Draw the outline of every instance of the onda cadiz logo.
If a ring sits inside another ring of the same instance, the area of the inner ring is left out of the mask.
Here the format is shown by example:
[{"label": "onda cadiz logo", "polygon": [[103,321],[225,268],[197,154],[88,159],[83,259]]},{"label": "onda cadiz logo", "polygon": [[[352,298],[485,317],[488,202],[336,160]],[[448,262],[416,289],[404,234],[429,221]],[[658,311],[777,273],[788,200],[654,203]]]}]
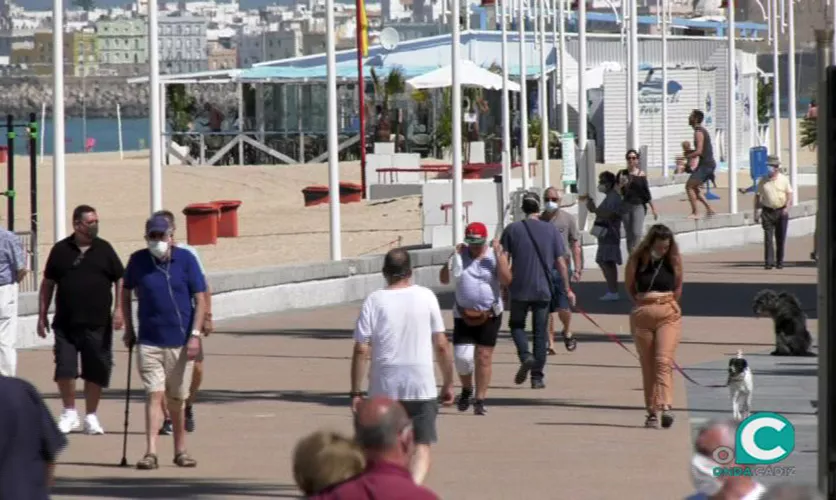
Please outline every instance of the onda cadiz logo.
[{"label": "onda cadiz logo", "polygon": [[667,99],[667,103],[675,103],[679,102],[679,96],[683,87],[677,80],[668,80],[667,85],[663,85],[662,77],[654,75],[654,71],[649,71],[644,82],[639,82],[638,89],[638,93],[640,109],[640,114],[653,114],[661,111],[661,107],[662,99]]}]

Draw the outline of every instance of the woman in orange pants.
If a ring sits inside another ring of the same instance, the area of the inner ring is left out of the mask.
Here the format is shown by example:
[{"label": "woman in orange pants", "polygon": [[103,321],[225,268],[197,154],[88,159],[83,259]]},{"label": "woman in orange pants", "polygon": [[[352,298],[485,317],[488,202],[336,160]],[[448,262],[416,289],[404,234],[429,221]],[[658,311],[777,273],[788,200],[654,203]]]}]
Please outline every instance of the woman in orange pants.
[{"label": "woman in orange pants", "polygon": [[664,224],[656,224],[650,228],[643,240],[630,256],[625,271],[626,288],[635,306],[630,315],[631,331],[641,364],[645,405],[648,413],[644,426],[651,428],[657,428],[661,419],[661,427],[666,428],[673,426],[674,418],[671,410],[673,399],[673,367],[675,352],[681,338],[681,309],[679,303],[682,291],[683,273],[681,256],[672,231]]}]

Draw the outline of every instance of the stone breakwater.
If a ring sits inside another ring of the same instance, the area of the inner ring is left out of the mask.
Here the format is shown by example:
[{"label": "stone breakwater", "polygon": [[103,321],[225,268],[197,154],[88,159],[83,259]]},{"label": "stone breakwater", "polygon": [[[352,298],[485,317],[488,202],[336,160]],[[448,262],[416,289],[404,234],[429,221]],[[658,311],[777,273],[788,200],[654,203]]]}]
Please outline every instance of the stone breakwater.
[{"label": "stone breakwater", "polygon": [[[122,118],[140,118],[149,116],[148,106],[150,90],[149,84],[128,84],[124,78],[87,78],[65,77],[64,93],[65,117],[79,117],[83,115],[84,102],[86,101],[86,113],[88,117],[116,118],[116,104],[120,104]],[[52,113],[53,92],[52,77],[45,78],[0,78],[0,94],[3,98],[0,104],[0,115],[11,114],[22,119],[34,112],[39,119],[42,105],[46,104],[47,117]],[[218,107],[228,115],[237,113],[237,93],[235,84],[218,84],[191,85],[187,88],[196,97],[199,106],[208,101]]]}]

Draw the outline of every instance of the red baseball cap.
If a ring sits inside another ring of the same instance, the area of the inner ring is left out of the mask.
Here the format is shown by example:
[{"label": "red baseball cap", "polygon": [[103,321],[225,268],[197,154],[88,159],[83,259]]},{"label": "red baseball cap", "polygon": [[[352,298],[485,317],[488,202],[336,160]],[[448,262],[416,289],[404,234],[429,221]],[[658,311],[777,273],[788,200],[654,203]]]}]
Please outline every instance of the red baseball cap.
[{"label": "red baseball cap", "polygon": [[465,230],[465,241],[467,244],[482,245],[487,241],[488,235],[486,226],[480,222],[475,222],[468,225]]}]

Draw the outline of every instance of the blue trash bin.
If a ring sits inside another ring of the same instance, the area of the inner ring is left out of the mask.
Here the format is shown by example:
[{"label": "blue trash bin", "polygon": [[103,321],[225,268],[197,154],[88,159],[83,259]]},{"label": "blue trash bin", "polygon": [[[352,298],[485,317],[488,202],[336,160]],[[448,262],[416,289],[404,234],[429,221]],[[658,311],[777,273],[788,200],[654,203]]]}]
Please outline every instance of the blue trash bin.
[{"label": "blue trash bin", "polygon": [[761,146],[750,148],[750,176],[753,182],[752,186],[745,191],[748,193],[752,193],[756,191],[758,182],[760,178],[766,176],[768,173],[767,161],[768,157],[767,147]]}]

